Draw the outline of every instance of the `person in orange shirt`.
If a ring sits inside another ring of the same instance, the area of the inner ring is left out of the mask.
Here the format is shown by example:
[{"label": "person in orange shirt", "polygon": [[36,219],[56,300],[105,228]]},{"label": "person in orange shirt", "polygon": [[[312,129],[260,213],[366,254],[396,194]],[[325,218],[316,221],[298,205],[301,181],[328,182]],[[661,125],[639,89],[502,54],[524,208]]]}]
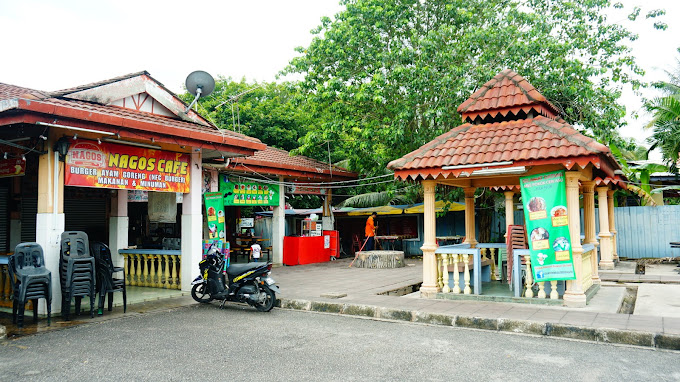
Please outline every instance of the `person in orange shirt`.
[{"label": "person in orange shirt", "polygon": [[374,250],[375,241],[374,241],[377,228],[375,219],[377,218],[377,213],[373,212],[371,216],[367,219],[365,229],[366,242],[363,251],[370,251]]}]

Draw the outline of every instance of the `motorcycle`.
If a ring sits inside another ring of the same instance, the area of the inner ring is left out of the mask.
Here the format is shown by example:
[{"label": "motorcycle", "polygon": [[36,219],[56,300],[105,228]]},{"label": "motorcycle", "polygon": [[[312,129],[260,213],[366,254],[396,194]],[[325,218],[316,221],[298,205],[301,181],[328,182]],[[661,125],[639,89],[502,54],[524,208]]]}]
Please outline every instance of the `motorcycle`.
[{"label": "motorcycle", "polygon": [[246,303],[254,307],[259,311],[267,312],[273,309],[276,299],[276,295],[280,290],[273,279],[269,277],[272,267],[272,263],[262,263],[232,264],[226,268],[222,254],[215,248],[211,248],[204,259],[199,263],[200,275],[193,280],[191,294],[193,299],[200,303],[208,303],[214,300],[222,300],[219,308],[223,308],[227,301]]}]

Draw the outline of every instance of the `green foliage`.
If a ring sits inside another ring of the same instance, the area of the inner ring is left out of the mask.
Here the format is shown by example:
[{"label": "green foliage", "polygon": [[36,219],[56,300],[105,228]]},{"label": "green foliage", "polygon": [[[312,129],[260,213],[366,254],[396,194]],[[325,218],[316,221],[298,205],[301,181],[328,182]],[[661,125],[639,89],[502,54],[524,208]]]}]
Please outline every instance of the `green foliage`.
[{"label": "green foliage", "polygon": [[[197,110],[220,128],[236,131],[259,139],[267,145],[289,151],[298,147],[298,140],[306,131],[306,126],[309,122],[309,116],[298,107],[298,90],[292,83],[266,83],[248,82],[244,79],[238,82],[234,81],[230,78],[219,77],[216,82],[215,91],[207,97],[200,99]],[[181,96],[185,101],[191,102],[192,96],[188,93]]]},{"label": "green foliage", "polygon": [[645,103],[646,110],[653,114],[653,119],[648,123],[647,128],[653,128],[653,135],[648,139],[652,146],[660,148],[663,156],[673,171],[677,173],[677,166],[679,158],[680,146],[680,60],[678,60],[677,65],[674,72],[667,72],[670,81],[653,84],[664,93],[664,96],[657,97]]},{"label": "green foliage", "polygon": [[[368,175],[382,175],[388,162],[404,155],[461,123],[461,118],[456,109],[469,95],[503,69],[510,68],[521,74],[559,108],[567,122],[590,130],[596,138],[606,143],[621,140],[615,129],[624,123],[625,108],[618,103],[622,85],[639,88],[641,71],[626,44],[637,37],[622,26],[608,22],[604,11],[611,5],[608,0],[521,0],[462,0],[448,1],[390,0],[342,0],[347,9],[337,14],[334,20],[323,18],[310,47],[298,49],[302,56],[293,59],[283,74],[296,73],[305,75],[299,89],[307,96],[304,106],[310,117],[309,131],[301,140],[300,153],[316,157],[324,144],[330,143],[335,154],[349,159],[349,169]],[[648,17],[662,15],[649,12]]]}]

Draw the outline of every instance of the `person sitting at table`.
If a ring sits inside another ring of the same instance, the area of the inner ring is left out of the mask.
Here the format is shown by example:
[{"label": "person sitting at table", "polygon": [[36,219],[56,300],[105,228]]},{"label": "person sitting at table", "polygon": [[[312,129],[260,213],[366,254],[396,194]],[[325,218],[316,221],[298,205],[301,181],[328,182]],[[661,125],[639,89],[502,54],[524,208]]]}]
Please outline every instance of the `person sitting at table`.
[{"label": "person sitting at table", "polygon": [[364,251],[370,251],[374,250],[374,243],[377,227],[375,219],[377,218],[377,213],[373,212],[369,217],[366,222],[365,231],[365,235],[366,239],[365,240]]},{"label": "person sitting at table", "polygon": [[259,262],[259,260],[261,256],[261,246],[254,240],[253,239],[250,243],[250,249],[251,247],[250,255],[250,259],[249,261],[255,262]]}]

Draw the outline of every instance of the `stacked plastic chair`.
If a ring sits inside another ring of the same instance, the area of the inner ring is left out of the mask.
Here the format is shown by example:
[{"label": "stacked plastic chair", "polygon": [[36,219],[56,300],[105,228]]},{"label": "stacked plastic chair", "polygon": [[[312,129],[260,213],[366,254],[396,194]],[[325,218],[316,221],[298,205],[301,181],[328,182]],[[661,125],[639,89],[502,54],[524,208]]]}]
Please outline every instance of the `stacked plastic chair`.
[{"label": "stacked plastic chair", "polygon": [[[123,298],[124,312],[126,312],[126,304],[127,299],[126,294],[124,267],[114,267],[109,247],[105,244],[100,242],[92,242],[90,247],[91,253],[95,258],[97,287],[99,294],[98,315],[103,314],[103,307],[108,293],[108,311],[112,311],[113,305],[113,292],[122,292]],[[122,273],[122,278],[114,278],[114,273]]]},{"label": "stacked plastic chair", "polygon": [[33,300],[33,316],[34,322],[37,321],[38,299],[42,298],[46,299],[47,311],[47,318],[48,326],[50,325],[52,293],[51,286],[51,272],[45,268],[43,248],[37,243],[33,242],[31,243],[23,243],[16,246],[14,254],[10,257],[8,265],[10,280],[13,292],[13,309],[12,322],[22,329],[23,325],[25,306],[29,300]]},{"label": "stacked plastic chair", "polygon": [[90,254],[88,238],[86,233],[79,231],[68,231],[61,234],[60,261],[59,267],[62,295],[62,315],[65,320],[69,319],[71,304],[71,299],[75,299],[75,309],[76,315],[80,314],[81,300],[83,296],[89,296],[90,304],[90,316],[94,318],[95,282],[95,259]]}]

